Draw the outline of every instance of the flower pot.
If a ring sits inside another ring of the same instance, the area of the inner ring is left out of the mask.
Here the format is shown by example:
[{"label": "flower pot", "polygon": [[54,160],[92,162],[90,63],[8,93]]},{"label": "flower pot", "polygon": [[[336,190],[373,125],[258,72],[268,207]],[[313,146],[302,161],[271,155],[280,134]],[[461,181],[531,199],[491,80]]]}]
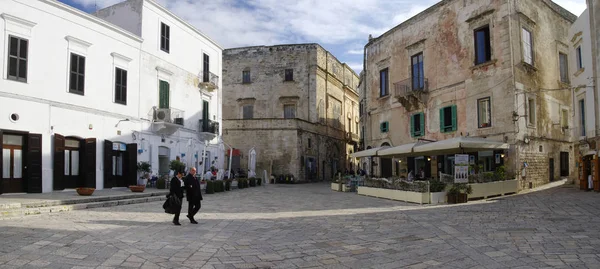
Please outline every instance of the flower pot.
[{"label": "flower pot", "polygon": [[91,196],[95,190],[95,188],[76,188],[77,193],[82,196]]},{"label": "flower pot", "polygon": [[133,192],[143,192],[145,189],[145,185],[132,185],[128,187],[130,188],[129,189]]}]

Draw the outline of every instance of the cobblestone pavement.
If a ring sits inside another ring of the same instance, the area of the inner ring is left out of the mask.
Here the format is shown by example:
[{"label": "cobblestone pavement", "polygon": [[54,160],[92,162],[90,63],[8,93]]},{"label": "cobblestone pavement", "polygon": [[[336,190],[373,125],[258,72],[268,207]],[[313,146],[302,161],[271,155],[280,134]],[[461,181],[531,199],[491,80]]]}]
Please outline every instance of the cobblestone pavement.
[{"label": "cobblestone pavement", "polygon": [[50,214],[0,221],[0,268],[368,268],[543,268],[547,267],[600,268],[600,194],[561,187],[538,192],[502,198],[494,201],[471,202],[467,205],[427,207],[331,191],[326,184],[260,186],[259,187],[205,196],[198,218],[200,225],[192,225],[182,213],[182,226],[172,226],[171,215],[163,214],[160,202]]}]

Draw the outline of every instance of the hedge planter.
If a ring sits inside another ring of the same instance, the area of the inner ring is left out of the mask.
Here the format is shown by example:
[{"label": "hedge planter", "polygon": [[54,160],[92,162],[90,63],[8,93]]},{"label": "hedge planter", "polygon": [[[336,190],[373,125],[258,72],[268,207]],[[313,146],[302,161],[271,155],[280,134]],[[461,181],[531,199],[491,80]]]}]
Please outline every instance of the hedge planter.
[{"label": "hedge planter", "polygon": [[478,198],[487,198],[493,196],[499,196],[501,195],[517,193],[518,187],[518,180],[507,180],[505,181],[501,181],[485,183],[477,183],[469,184],[472,188],[472,193],[468,197],[469,199]]},{"label": "hedge planter", "polygon": [[402,201],[421,204],[428,203],[430,198],[428,193],[423,193],[407,191],[388,189],[359,186],[357,191],[359,195],[363,195],[393,200]]},{"label": "hedge planter", "polygon": [[446,192],[431,192],[430,195],[430,203],[433,204],[442,204],[446,203],[446,196],[447,196]]},{"label": "hedge planter", "polygon": [[331,183],[331,189],[335,191],[341,191],[341,184],[337,183]]},{"label": "hedge planter", "polygon": [[232,180],[231,183],[231,188],[238,188],[238,180]]},{"label": "hedge planter", "polygon": [[255,187],[256,185],[256,179],[254,178],[250,178],[249,181],[249,187]]},{"label": "hedge planter", "polygon": [[214,183],[213,181],[207,181],[206,188],[206,194],[213,194],[215,192]]},{"label": "hedge planter", "polygon": [[461,194],[449,195],[447,197],[448,201],[448,205],[449,204],[466,203],[468,199],[468,195],[465,193],[459,193]]},{"label": "hedge planter", "polygon": [[231,190],[232,182],[231,180],[226,180],[225,183],[225,191],[229,191]]}]

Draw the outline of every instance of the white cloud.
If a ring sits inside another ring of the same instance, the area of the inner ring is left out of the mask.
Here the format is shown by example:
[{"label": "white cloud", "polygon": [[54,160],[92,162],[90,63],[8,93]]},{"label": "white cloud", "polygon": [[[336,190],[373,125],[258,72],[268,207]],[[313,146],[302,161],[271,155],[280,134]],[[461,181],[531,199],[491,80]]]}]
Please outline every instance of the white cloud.
[{"label": "white cloud", "polygon": [[353,50],[349,50],[345,53],[349,54],[354,55],[363,55],[364,51],[363,49],[351,49]]}]

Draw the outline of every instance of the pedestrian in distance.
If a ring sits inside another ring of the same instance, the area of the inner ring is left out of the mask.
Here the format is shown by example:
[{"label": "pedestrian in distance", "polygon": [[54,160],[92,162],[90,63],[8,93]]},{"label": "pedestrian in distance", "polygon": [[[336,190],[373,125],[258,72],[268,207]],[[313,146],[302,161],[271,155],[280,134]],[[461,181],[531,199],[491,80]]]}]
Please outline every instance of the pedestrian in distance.
[{"label": "pedestrian in distance", "polygon": [[171,179],[170,186],[170,191],[169,196],[174,196],[178,198],[180,202],[179,206],[171,205],[171,211],[174,215],[173,222],[173,224],[178,226],[181,225],[179,221],[179,217],[181,209],[181,202],[183,198],[183,193],[185,186],[184,179],[183,181],[183,176],[184,172],[182,171],[177,171],[175,176]]},{"label": "pedestrian in distance", "polygon": [[202,197],[199,181],[195,178],[196,172],[196,168],[191,168],[188,174],[185,179],[185,183],[187,191],[186,194],[188,202],[189,207],[188,208],[188,218],[192,224],[199,224],[194,218],[195,214],[200,210]]}]

